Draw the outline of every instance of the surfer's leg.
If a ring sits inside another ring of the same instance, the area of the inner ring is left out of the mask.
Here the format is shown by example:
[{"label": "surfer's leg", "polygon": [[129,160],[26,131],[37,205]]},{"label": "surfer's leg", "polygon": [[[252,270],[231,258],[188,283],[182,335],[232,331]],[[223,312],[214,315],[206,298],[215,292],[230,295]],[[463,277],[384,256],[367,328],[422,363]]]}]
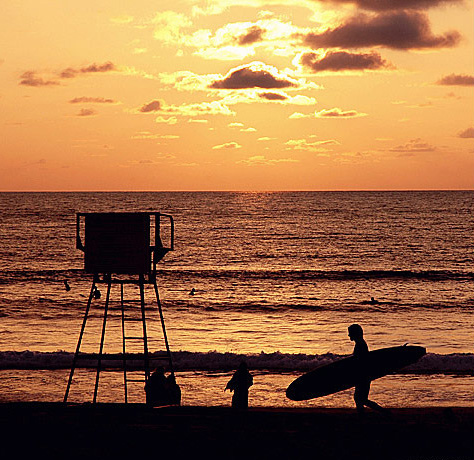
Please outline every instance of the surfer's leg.
[{"label": "surfer's leg", "polygon": [[386,415],[391,415],[391,413],[389,409],[384,408],[375,402],[370,400],[367,400],[365,405],[370,408]]},{"label": "surfer's leg", "polygon": [[387,415],[391,415],[389,410],[382,407],[378,404],[375,402],[368,399],[368,396],[370,391],[370,387],[371,381],[367,382],[366,383],[364,387],[364,394],[365,398],[364,405],[374,410]]},{"label": "surfer's leg", "polygon": [[[354,400],[356,405],[357,411],[359,415],[363,415],[364,411],[364,406],[366,405],[368,394],[368,392],[366,384],[360,384],[355,386],[354,396]],[[370,386],[369,384],[369,388],[370,390]]]}]

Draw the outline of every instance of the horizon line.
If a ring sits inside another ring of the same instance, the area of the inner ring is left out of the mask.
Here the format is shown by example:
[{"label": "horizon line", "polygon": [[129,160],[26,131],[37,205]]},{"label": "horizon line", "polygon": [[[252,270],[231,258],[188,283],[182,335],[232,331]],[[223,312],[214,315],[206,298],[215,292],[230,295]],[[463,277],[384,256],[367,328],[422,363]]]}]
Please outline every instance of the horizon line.
[{"label": "horizon line", "polygon": [[236,189],[216,190],[185,189],[177,190],[0,190],[0,193],[285,193],[308,192],[328,193],[335,192],[474,192],[474,188],[472,189],[458,188],[460,189],[318,189],[297,189],[275,190],[240,190]]}]

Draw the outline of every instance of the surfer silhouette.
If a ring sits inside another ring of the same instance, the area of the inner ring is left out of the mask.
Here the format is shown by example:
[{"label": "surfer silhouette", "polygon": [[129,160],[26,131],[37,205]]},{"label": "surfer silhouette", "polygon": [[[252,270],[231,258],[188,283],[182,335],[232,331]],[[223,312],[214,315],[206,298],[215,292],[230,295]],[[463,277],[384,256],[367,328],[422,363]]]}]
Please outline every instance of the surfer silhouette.
[{"label": "surfer silhouette", "polygon": [[352,324],[348,329],[349,336],[350,340],[355,342],[353,353],[353,355],[359,362],[359,370],[362,375],[358,383],[356,384],[354,394],[354,399],[359,416],[364,414],[364,405],[374,410],[387,414],[390,412],[376,403],[368,399],[370,388],[371,380],[363,376],[364,372],[364,358],[369,352],[367,344],[363,337],[363,328],[358,324]]},{"label": "surfer silhouette", "polygon": [[227,384],[224,391],[229,390],[234,393],[232,397],[232,407],[238,409],[248,409],[248,397],[249,389],[253,384],[253,376],[249,373],[246,362],[242,361],[234,374]]}]

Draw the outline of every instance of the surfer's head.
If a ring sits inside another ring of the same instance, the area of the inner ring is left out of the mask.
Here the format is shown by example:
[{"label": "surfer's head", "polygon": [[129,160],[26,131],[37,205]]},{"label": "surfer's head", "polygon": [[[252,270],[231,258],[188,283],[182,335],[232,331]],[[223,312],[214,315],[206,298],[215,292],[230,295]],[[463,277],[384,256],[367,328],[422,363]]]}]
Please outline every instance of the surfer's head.
[{"label": "surfer's head", "polygon": [[363,338],[363,331],[362,327],[358,324],[352,324],[352,325],[348,327],[349,338],[353,341],[356,341]]}]

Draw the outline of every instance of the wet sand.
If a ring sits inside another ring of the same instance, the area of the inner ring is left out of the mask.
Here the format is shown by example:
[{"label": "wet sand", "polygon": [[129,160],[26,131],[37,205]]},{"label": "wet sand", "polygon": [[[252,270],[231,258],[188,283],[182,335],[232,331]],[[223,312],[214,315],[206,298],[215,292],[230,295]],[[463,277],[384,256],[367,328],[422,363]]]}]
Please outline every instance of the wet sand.
[{"label": "wet sand", "polygon": [[86,404],[65,406],[60,403],[0,403],[0,423],[3,458],[84,458],[206,458],[227,458],[346,459],[455,460],[474,459],[474,444],[472,438],[474,423],[474,408],[420,408],[394,409],[391,417],[387,418],[377,413],[369,412],[361,420],[353,409],[305,409],[255,408],[243,413],[237,412],[227,407],[171,407],[150,409],[143,405],[105,404]]}]

